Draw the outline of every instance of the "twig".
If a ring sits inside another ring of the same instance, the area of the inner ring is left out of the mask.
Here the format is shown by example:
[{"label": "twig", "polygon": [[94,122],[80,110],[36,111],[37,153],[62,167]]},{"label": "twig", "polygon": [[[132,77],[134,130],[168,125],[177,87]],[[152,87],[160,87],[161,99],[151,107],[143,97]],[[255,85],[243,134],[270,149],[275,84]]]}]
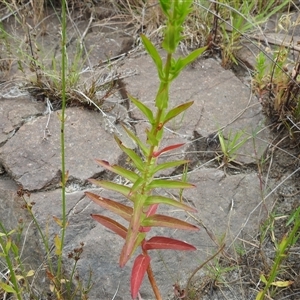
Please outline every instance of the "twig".
[{"label": "twig", "polygon": [[190,287],[191,281],[192,279],[199,270],[203,268],[203,266],[207,264],[207,263],[213,259],[221,252],[222,252],[225,246],[225,244],[223,244],[219,250],[213,255],[210,257],[205,261],[198,267],[195,269],[189,278],[187,282],[187,284],[185,290],[186,296],[188,296],[188,292]]}]

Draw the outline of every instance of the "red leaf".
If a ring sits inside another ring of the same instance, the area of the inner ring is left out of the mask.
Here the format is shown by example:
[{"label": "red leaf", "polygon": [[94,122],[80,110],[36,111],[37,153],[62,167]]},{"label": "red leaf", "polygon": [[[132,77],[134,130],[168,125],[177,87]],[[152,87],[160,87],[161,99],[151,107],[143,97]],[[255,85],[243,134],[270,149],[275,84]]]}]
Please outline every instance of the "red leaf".
[{"label": "red leaf", "polygon": [[171,217],[159,214],[155,214],[148,217],[147,217],[142,221],[141,226],[148,227],[165,227],[177,229],[188,230],[199,230],[199,228],[194,225],[191,224],[176,218]]},{"label": "red leaf", "polygon": [[173,150],[180,147],[186,143],[179,143],[181,144],[176,144],[169,146],[168,146],[164,148],[159,151],[154,151],[152,156],[154,157],[158,157],[159,156],[163,153]]},{"label": "red leaf", "polygon": [[158,236],[156,236],[151,238],[143,243],[143,248],[144,250],[163,249],[167,249],[185,251],[193,251],[197,249],[194,246],[182,241],[166,237]]},{"label": "red leaf", "polygon": [[123,218],[129,222],[133,211],[131,207],[125,205],[110,199],[102,197],[93,193],[89,192],[85,192],[86,197],[87,196],[93,201],[97,204],[117,214]]},{"label": "red leaf", "polygon": [[134,264],[132,269],[131,278],[131,295],[134,300],[137,296],[142,282],[147,269],[150,263],[150,256],[141,254],[135,259]]},{"label": "red leaf", "polygon": [[123,238],[126,239],[127,231],[127,229],[122,225],[114,220],[111,219],[105,216],[99,215],[91,214],[91,217],[98,222],[107,228],[111,230]]}]

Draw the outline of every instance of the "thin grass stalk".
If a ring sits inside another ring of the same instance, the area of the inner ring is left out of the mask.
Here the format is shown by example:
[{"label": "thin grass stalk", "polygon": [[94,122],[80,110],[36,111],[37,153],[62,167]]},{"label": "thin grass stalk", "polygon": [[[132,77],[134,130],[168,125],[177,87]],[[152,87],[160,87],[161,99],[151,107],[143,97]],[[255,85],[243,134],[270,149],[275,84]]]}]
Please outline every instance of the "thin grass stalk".
[{"label": "thin grass stalk", "polygon": [[12,239],[11,238],[11,237],[7,235],[7,233],[3,226],[2,227],[2,223],[0,223],[1,225],[1,227],[6,236],[7,240],[7,241],[4,241],[0,235],[0,244],[2,248],[7,266],[10,273],[10,281],[12,282],[16,296],[18,300],[22,300],[21,295],[21,290],[20,290],[16,276],[16,275],[12,261],[10,257],[9,252],[10,249],[7,247],[8,243],[12,243],[8,241]]},{"label": "thin grass stalk", "polygon": [[66,186],[67,176],[65,168],[65,120],[66,98],[66,71],[67,63],[66,42],[67,44],[66,35],[66,0],[62,0],[61,4],[62,6],[62,31],[61,36],[62,50],[62,66],[61,75],[62,91],[61,95],[62,99],[61,122],[61,132],[60,136],[61,148],[61,167],[62,175],[61,173],[62,178],[61,182],[62,190],[62,228],[60,240],[60,247],[58,255],[57,272],[57,280],[60,282],[62,270],[62,257],[66,227],[67,220],[66,215]]},{"label": "thin grass stalk", "polygon": [[26,205],[26,208],[36,227],[42,239],[43,243],[46,253],[48,265],[51,272],[52,275],[53,273],[53,265],[51,261],[51,252],[48,241],[39,224],[34,214],[33,213],[31,208],[24,197],[24,195],[22,198]]}]

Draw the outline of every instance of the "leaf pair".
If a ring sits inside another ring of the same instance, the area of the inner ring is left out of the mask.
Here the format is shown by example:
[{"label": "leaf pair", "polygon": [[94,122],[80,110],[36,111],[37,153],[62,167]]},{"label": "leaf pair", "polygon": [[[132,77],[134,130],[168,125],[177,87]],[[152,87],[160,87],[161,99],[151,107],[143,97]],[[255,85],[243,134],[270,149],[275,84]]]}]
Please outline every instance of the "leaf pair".
[{"label": "leaf pair", "polygon": [[[176,60],[172,60],[170,73],[171,77],[167,79],[165,73],[162,59],[159,54],[158,51],[149,39],[145,35],[141,35],[142,42],[145,48],[150,55],[157,69],[158,75],[160,80],[164,83],[167,81],[173,81],[187,65],[191,63],[205,51],[208,47],[204,47],[194,50],[190,54],[183,58],[180,57]],[[177,41],[175,37],[171,38],[171,31],[168,38],[168,40],[175,39],[175,41],[172,41],[173,46],[171,46],[171,43],[166,40],[164,41],[163,46],[169,53],[173,48],[175,44],[179,44],[177,43],[181,40],[181,36]],[[152,119],[148,119],[150,122],[154,120],[152,115]]]}]

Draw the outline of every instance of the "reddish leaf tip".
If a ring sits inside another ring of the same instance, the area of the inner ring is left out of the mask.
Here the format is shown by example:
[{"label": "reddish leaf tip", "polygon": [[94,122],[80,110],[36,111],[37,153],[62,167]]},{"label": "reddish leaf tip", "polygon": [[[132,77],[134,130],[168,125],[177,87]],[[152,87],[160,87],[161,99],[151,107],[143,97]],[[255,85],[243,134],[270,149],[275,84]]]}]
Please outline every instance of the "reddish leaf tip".
[{"label": "reddish leaf tip", "polygon": [[142,282],[145,274],[150,263],[150,257],[147,255],[141,254],[136,257],[136,258],[134,262],[131,275],[131,295],[134,300],[137,296]]}]

